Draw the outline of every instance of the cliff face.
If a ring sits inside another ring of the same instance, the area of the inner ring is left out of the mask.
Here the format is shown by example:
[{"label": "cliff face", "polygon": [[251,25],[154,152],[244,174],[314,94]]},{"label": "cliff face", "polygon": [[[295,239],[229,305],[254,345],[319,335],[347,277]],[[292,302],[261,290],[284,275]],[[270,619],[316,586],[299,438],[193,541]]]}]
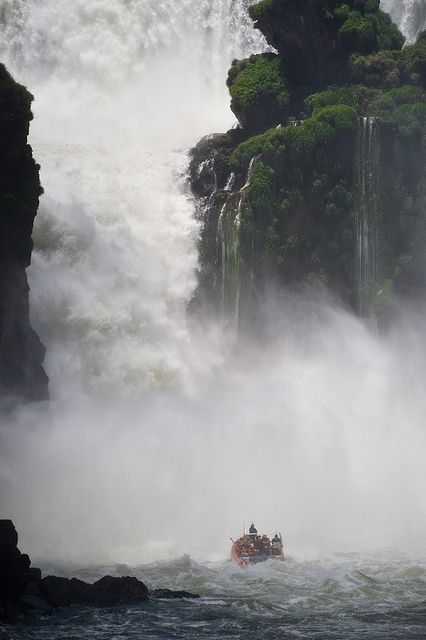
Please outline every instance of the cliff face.
[{"label": "cliff face", "polygon": [[0,396],[17,396],[35,400],[45,399],[48,394],[48,379],[42,367],[45,350],[29,323],[29,289],[25,269],[30,265],[32,246],[32,228],[42,191],[39,178],[39,168],[33,160],[31,147],[27,143],[31,113],[32,96],[25,88],[14,81],[4,67],[0,65],[0,271]]},{"label": "cliff face", "polygon": [[264,0],[250,8],[250,14],[278,54],[268,54],[233,63],[228,79],[233,109],[241,125],[237,130],[202,140],[192,153],[191,181],[204,225],[201,241],[201,291],[225,309],[235,312],[235,306],[262,295],[263,288],[272,281],[279,287],[295,287],[307,282],[324,284],[360,312],[380,311],[392,291],[414,296],[425,290],[426,186],[426,38],[421,36],[416,44],[402,48],[404,39],[376,0],[312,0],[303,4],[295,0]]}]

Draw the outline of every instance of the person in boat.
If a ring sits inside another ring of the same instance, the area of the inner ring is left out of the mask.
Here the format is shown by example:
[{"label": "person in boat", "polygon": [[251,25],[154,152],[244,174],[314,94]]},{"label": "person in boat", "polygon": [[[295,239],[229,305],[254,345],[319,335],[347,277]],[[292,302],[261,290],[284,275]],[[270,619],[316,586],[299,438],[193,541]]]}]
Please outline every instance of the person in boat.
[{"label": "person in boat", "polygon": [[257,536],[258,532],[253,522],[251,523],[249,530],[249,535],[253,538],[255,538]]},{"label": "person in boat", "polygon": [[272,540],[272,551],[274,555],[281,555],[283,547],[282,541],[282,537],[277,532]]},{"label": "person in boat", "polygon": [[267,535],[263,535],[262,538],[262,542],[264,549],[264,554],[267,555],[271,555],[271,551],[272,545],[270,540],[268,536]]},{"label": "person in boat", "polygon": [[254,547],[256,551],[256,554],[261,555],[265,555],[265,549],[262,537],[259,535],[257,535],[255,540],[254,543]]}]

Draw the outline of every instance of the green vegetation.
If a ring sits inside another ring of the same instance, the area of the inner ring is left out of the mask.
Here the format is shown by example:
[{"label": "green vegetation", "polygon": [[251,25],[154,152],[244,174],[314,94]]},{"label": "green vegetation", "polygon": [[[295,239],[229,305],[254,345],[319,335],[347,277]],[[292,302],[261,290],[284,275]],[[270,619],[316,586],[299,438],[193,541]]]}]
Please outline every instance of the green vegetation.
[{"label": "green vegetation", "polygon": [[289,101],[289,95],[280,71],[280,61],[278,57],[272,54],[263,54],[265,55],[252,56],[247,60],[235,61],[230,69],[227,82],[232,99],[231,107],[243,127],[261,130],[279,123],[286,118]]},{"label": "green vegetation", "polygon": [[349,106],[356,110],[357,114],[360,116],[368,115],[371,110],[371,105],[382,96],[382,91],[361,85],[354,86],[347,86],[333,89],[313,94],[307,97],[304,102],[304,106],[307,113],[313,113],[317,110],[323,107],[342,104]]},{"label": "green vegetation", "polygon": [[248,195],[250,203],[253,209],[259,212],[268,212],[270,209],[272,204],[273,184],[274,172],[272,168],[267,166],[259,161],[254,166],[248,189]]},{"label": "green vegetation", "polygon": [[312,0],[303,3],[298,0],[264,0],[250,7],[249,11],[256,27],[262,31],[268,41],[280,54],[288,83],[292,87],[311,87],[311,93],[337,81],[343,83],[348,79],[351,56],[356,55],[368,55],[383,50],[400,50],[404,43],[404,38],[387,14],[380,10],[378,0]]},{"label": "green vegetation", "polygon": [[349,278],[352,267],[351,245],[352,239],[352,223],[351,210],[353,199],[347,174],[351,172],[353,135],[357,125],[356,109],[346,105],[334,105],[317,109],[314,115],[299,126],[290,125],[276,129],[271,129],[260,135],[251,137],[236,148],[230,159],[231,166],[238,172],[246,172],[251,158],[258,156],[253,165],[241,222],[242,248],[243,257],[252,264],[267,264],[268,268],[280,273],[283,282],[293,283],[305,278],[311,281],[332,282],[345,276]]},{"label": "green vegetation", "polygon": [[357,115],[355,109],[347,105],[339,104],[320,108],[316,110],[313,116],[306,120],[299,126],[292,125],[271,129],[262,134],[250,138],[238,146],[230,157],[229,163],[232,168],[247,167],[251,159],[260,154],[275,154],[280,155],[287,154],[289,161],[296,163],[302,160],[301,155],[327,144],[341,132],[353,132],[357,125]]},{"label": "green vegetation", "polygon": [[351,62],[351,78],[353,82],[385,89],[411,84],[426,88],[426,36],[422,34],[416,44],[405,47],[402,51],[381,51],[369,56],[355,56]]},{"label": "green vegetation", "polygon": [[[227,168],[222,168],[224,174],[235,173],[235,192],[218,196],[216,217],[224,204],[241,194],[239,256],[242,274],[247,270],[261,281],[263,273],[275,273],[281,283],[294,285],[305,281],[326,283],[355,306],[358,295],[356,277],[356,210],[360,192],[359,178],[360,145],[368,143],[380,166],[377,189],[375,194],[380,238],[377,285],[364,293],[369,308],[382,309],[393,291],[405,292],[426,286],[426,260],[423,256],[426,239],[426,48],[426,33],[421,35],[416,43],[402,48],[405,40],[388,15],[381,11],[379,0],[263,0],[249,8],[251,17],[278,54],[264,54],[233,62],[228,79],[232,108],[242,127],[227,137],[228,145],[221,153]],[[378,137],[372,144],[372,126]],[[216,250],[212,239],[212,256]]]},{"label": "green vegetation", "polygon": [[388,15],[380,11],[376,8],[369,7],[364,13],[354,10],[350,10],[347,4],[342,4],[335,11],[336,16],[344,20],[338,32],[338,40],[343,52],[367,54],[378,50],[387,49],[399,49],[403,46],[404,40],[401,34]]}]

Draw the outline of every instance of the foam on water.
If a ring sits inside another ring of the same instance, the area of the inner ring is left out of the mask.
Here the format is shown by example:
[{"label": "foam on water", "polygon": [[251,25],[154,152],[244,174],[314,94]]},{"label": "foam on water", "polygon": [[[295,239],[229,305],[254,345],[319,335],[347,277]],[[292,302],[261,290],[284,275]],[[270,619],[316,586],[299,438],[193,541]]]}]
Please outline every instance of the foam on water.
[{"label": "foam on water", "polygon": [[[422,637],[424,629],[423,585],[425,578],[425,565],[421,566],[408,557],[386,557],[362,558],[354,556],[327,558],[323,561],[309,562],[292,559],[285,563],[271,562],[244,571],[230,564],[198,564],[186,556],[171,563],[161,563],[133,568],[122,566],[99,567],[76,571],[81,579],[94,580],[106,572],[119,577],[123,572],[143,578],[150,589],[165,586],[201,594],[200,600],[166,601],[103,610],[73,609],[11,629],[13,638],[25,640],[29,637],[56,640],[60,637],[91,638],[158,638],[181,637],[197,640],[202,636],[214,639],[247,637],[256,640],[267,638],[343,639],[364,637],[385,640]],[[57,567],[48,567],[57,574],[62,571]]]}]

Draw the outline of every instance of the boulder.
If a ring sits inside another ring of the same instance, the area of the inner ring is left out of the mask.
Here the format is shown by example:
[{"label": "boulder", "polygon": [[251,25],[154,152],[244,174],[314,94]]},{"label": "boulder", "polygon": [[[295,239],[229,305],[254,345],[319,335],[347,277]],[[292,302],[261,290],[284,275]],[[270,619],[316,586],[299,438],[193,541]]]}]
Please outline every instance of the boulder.
[{"label": "boulder", "polygon": [[94,583],[90,584],[76,578],[68,578],[52,576],[42,577],[40,569],[32,568],[29,556],[21,553],[17,547],[18,536],[12,520],[0,520],[0,619],[14,619],[21,614],[30,611],[49,612],[56,608],[76,605],[101,607],[146,602],[150,597],[158,599],[196,598],[200,596],[184,591],[174,591],[167,589],[157,589],[149,592],[147,586],[135,577],[117,577],[105,576]]},{"label": "boulder", "polygon": [[[24,593],[30,578],[30,560],[27,554],[21,554],[17,546],[18,540],[17,532],[11,520],[0,520],[0,606],[7,608],[10,603],[18,603],[20,595]],[[31,576],[33,582],[39,574],[37,571],[32,571]]]}]

